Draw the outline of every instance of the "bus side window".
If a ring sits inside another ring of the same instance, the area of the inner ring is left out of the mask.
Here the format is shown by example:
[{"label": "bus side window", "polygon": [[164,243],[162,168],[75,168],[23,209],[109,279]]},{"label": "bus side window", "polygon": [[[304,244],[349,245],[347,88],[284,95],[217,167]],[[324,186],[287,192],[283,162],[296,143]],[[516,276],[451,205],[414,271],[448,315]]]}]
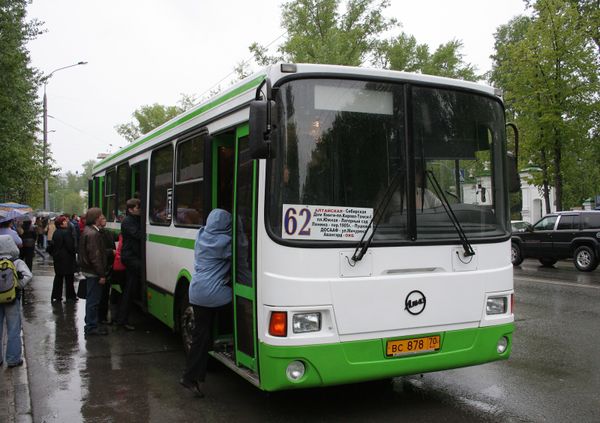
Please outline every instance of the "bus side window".
[{"label": "bus side window", "polygon": [[149,219],[152,224],[165,225],[170,225],[171,221],[171,205],[173,178],[173,149],[171,144],[153,151],[151,158],[150,195],[150,202]]},{"label": "bus side window", "polygon": [[112,170],[106,172],[105,189],[104,204],[104,208],[103,212],[108,222],[115,222],[116,196],[116,173],[114,169],[110,169]]},{"label": "bus side window", "polygon": [[175,223],[180,225],[191,226],[198,226],[202,224],[204,216],[203,192],[204,184],[204,141],[201,135],[177,144],[177,163],[174,196]]},{"label": "bus side window", "polygon": [[118,166],[117,171],[116,197],[118,202],[117,207],[117,221],[121,222],[124,218],[126,213],[126,202],[130,197],[128,187],[128,174],[130,170],[129,166],[126,164]]}]

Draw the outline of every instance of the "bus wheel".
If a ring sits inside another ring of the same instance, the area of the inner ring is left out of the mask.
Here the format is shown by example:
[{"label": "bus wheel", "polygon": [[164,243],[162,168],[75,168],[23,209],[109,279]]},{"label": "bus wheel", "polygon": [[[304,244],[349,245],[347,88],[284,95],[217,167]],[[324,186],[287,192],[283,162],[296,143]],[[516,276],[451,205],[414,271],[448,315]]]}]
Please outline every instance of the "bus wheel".
[{"label": "bus wheel", "polygon": [[188,292],[185,289],[185,293],[180,297],[179,306],[179,325],[180,333],[185,354],[188,355],[190,351],[192,342],[192,335],[194,328],[194,314],[192,306],[189,302]]},{"label": "bus wheel", "polygon": [[521,264],[523,261],[519,245],[515,243],[511,243],[511,261],[513,265],[513,266],[517,266]]},{"label": "bus wheel", "polygon": [[575,250],[574,257],[574,263],[576,268],[581,271],[589,272],[594,270],[598,265],[598,259],[595,254],[591,247],[585,246],[580,246]]},{"label": "bus wheel", "polygon": [[539,259],[539,262],[545,267],[552,267],[557,261],[557,259],[547,257],[543,257]]}]

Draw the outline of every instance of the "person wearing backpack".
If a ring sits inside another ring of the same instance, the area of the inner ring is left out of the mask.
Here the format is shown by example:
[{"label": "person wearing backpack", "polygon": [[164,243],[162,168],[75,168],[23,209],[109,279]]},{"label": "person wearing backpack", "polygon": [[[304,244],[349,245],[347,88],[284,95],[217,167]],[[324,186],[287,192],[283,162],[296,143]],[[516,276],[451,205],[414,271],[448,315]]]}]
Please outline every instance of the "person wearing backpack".
[{"label": "person wearing backpack", "polygon": [[[2,365],[5,356],[8,368],[19,366],[23,364],[21,338],[20,334],[21,330],[21,303],[20,299],[22,290],[29,282],[32,278],[32,274],[25,262],[19,259],[19,249],[10,235],[0,235],[0,366]],[[4,355],[1,349],[3,345],[3,332],[5,319],[7,331],[6,354]]]}]

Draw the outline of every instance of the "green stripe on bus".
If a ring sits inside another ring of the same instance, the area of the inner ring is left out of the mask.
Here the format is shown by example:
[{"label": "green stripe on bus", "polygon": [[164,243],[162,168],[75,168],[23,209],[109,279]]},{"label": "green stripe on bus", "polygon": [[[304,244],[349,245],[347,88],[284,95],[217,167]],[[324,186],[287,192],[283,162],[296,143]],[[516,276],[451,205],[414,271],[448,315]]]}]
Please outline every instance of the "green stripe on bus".
[{"label": "green stripe on bus", "polygon": [[169,327],[173,329],[175,327],[173,311],[174,305],[174,296],[171,294],[160,292],[148,286],[147,291],[147,296],[148,312],[157,318]]},{"label": "green stripe on bus", "polygon": [[194,249],[195,239],[181,238],[161,235],[151,234],[147,234],[147,241],[151,242],[188,249]]},{"label": "green stripe on bus", "polygon": [[261,75],[232,91],[208,103],[202,107],[182,117],[165,127],[118,151],[100,162],[94,166],[94,169],[98,169],[104,164],[147,142],[148,141],[206,112],[239,95],[257,86],[265,79],[265,75]]}]

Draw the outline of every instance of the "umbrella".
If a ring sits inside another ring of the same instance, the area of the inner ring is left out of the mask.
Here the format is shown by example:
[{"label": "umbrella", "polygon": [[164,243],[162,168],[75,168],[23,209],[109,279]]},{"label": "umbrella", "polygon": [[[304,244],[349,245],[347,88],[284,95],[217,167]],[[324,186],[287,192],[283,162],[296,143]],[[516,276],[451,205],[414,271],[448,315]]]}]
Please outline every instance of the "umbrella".
[{"label": "umbrella", "polygon": [[0,203],[0,211],[7,211],[16,210],[21,212],[22,213],[27,213],[32,211],[32,207],[28,205],[11,202],[6,202],[8,203]]},{"label": "umbrella", "polygon": [[22,212],[17,209],[7,211],[5,210],[0,210],[0,223],[6,222],[12,220],[24,220],[31,219],[28,213]]}]

